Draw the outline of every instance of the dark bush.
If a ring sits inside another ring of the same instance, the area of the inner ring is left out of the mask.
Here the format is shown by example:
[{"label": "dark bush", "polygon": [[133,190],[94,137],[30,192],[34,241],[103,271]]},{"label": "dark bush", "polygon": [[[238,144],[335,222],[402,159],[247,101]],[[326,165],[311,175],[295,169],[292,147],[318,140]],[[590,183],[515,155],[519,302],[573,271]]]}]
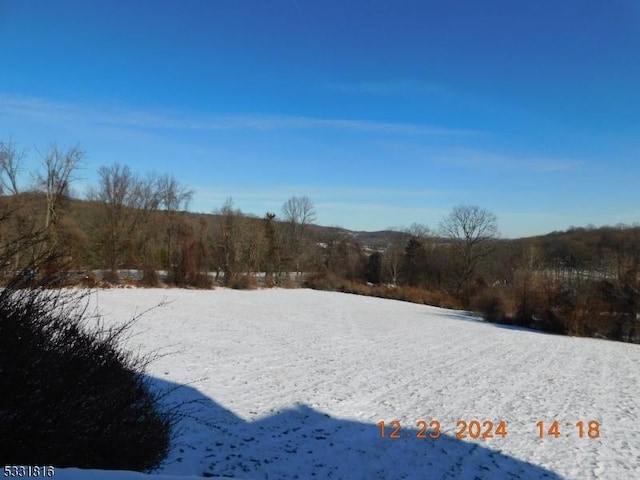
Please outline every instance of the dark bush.
[{"label": "dark bush", "polygon": [[253,290],[258,288],[258,285],[256,277],[251,275],[240,275],[236,277],[231,281],[230,287],[234,289],[245,290]]},{"label": "dark bush", "polygon": [[488,288],[485,288],[474,295],[470,300],[470,308],[481,313],[487,321],[495,323],[504,321],[506,316],[506,309],[503,294],[499,291]]},{"label": "dark bush", "polygon": [[333,273],[327,270],[320,270],[320,271],[310,274],[306,277],[303,283],[303,287],[319,290],[325,290],[334,291],[339,290],[343,287],[344,281]]},{"label": "dark bush", "polygon": [[542,314],[540,319],[533,325],[535,328],[545,332],[559,334],[567,334],[567,320],[563,313],[558,309],[551,309],[553,310],[548,310]]},{"label": "dark bush", "polygon": [[157,466],[166,454],[170,443],[171,419],[158,411],[158,398],[149,392],[143,372],[146,361],[119,350],[118,343],[127,328],[101,330],[97,327],[90,329],[84,326],[86,302],[76,294],[47,290],[5,290],[0,293],[0,433],[0,464],[72,466],[83,468],[121,469],[144,471]]},{"label": "dark bush", "polygon": [[188,275],[187,280],[187,285],[200,289],[213,289],[213,280],[211,276],[207,273],[197,272]]},{"label": "dark bush", "polygon": [[352,281],[340,278],[331,272],[325,270],[308,275],[303,283],[303,287],[319,290],[337,291],[347,293],[391,299],[452,309],[461,309],[462,305],[459,299],[445,292],[428,290],[418,287],[402,286],[394,288],[382,285],[369,285],[364,283]]},{"label": "dark bush", "polygon": [[266,288],[272,288],[276,286],[277,286],[276,278],[272,275],[268,275],[264,278],[263,285]]},{"label": "dark bush", "polygon": [[106,270],[104,273],[103,277],[103,281],[114,284],[118,284],[120,283],[120,279],[117,271],[111,270]]},{"label": "dark bush", "polygon": [[154,269],[146,268],[143,272],[142,278],[139,284],[146,287],[156,287],[160,286],[160,280],[157,273]]},{"label": "dark bush", "polygon": [[100,281],[98,277],[92,272],[88,271],[85,275],[78,283],[82,286],[86,288],[95,288],[99,286],[101,282]]}]

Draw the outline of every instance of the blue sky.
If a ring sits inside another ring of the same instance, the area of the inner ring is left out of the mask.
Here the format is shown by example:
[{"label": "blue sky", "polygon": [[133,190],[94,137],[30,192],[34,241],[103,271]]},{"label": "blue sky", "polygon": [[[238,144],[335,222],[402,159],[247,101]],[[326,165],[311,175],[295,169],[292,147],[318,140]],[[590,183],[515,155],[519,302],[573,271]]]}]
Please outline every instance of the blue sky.
[{"label": "blue sky", "polygon": [[229,196],[242,211],[262,216],[267,210],[278,213],[287,197],[306,194],[315,202],[318,223],[370,231],[422,222],[433,228],[457,204],[475,204],[495,212],[503,237],[520,237],[578,226],[640,222],[640,3],[634,0],[584,1],[440,0],[202,0],[94,1],[0,0],[0,141],[10,139],[29,150],[29,162],[37,163],[37,152],[54,141],[63,146],[81,144],[88,153],[77,192],[95,182],[98,166],[121,162],[138,172],[168,172],[196,191],[191,210],[209,212],[220,207]]}]

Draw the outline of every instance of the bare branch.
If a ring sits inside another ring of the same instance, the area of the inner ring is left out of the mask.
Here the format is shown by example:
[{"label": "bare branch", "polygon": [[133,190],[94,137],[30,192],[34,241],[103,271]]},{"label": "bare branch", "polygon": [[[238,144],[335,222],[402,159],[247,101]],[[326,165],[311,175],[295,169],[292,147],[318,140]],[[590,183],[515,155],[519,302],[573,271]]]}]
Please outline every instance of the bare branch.
[{"label": "bare branch", "polygon": [[38,174],[38,182],[46,195],[47,201],[47,213],[45,225],[47,228],[51,225],[56,223],[58,219],[58,205],[61,199],[69,196],[70,187],[70,183],[75,179],[74,174],[80,166],[85,156],[85,151],[77,145],[68,149],[67,151],[63,151],[54,143],[45,154],[40,153],[44,172]]},{"label": "bare branch", "polygon": [[169,213],[176,212],[182,210],[186,210],[192,199],[195,192],[193,190],[181,185],[175,177],[166,174],[158,177],[158,190],[160,198],[160,204],[165,211]]},{"label": "bare branch", "polygon": [[463,205],[454,208],[450,214],[440,223],[440,233],[453,241],[452,246],[458,252],[457,256],[462,264],[457,274],[457,290],[459,291],[467,285],[473,274],[479,260],[487,254],[489,250],[484,248],[484,244],[498,237],[497,217],[489,210],[474,206]]},{"label": "bare branch", "polygon": [[300,266],[303,250],[302,246],[304,234],[307,226],[315,221],[316,217],[315,209],[312,201],[306,195],[301,197],[292,196],[283,205],[282,210],[283,216],[289,227],[289,248],[295,263],[295,267],[296,271],[300,271]]},{"label": "bare branch", "polygon": [[0,194],[4,194],[6,192],[11,195],[16,195],[19,193],[19,189],[17,181],[17,177],[21,169],[22,160],[26,157],[26,150],[19,151],[16,149],[16,145],[10,140],[8,143],[0,142]]},{"label": "bare branch", "polygon": [[313,223],[316,219],[316,212],[312,201],[306,196],[298,197],[294,196],[289,198],[284,204],[282,208],[283,218],[292,224],[297,225],[303,230],[306,225]]}]

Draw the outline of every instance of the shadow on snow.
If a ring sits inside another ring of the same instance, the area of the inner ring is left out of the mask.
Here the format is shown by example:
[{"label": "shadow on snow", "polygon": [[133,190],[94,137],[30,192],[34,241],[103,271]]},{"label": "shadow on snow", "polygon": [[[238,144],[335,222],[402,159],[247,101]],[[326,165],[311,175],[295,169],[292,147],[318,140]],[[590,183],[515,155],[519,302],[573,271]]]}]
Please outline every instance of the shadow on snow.
[{"label": "shadow on snow", "polygon": [[486,320],[479,314],[471,311],[455,310],[443,312],[439,315],[450,318],[455,320],[468,322],[485,324],[496,328],[515,331],[520,331],[538,334],[548,336],[558,336],[567,337],[567,335],[546,331],[530,327],[523,326],[500,322],[491,322]]},{"label": "shadow on snow", "polygon": [[[487,448],[476,442],[466,442],[444,434],[436,439],[416,439],[417,429],[403,428],[399,440],[382,439],[377,425],[335,418],[304,405],[299,405],[250,421],[244,420],[192,387],[180,385],[151,377],[153,388],[171,392],[166,399],[168,406],[181,404],[182,417],[177,426],[176,436],[170,454],[158,473],[226,477],[241,479],[476,479],[557,479],[562,478],[553,472]],[[502,439],[495,439],[493,445],[497,450]],[[391,429],[387,427],[387,438]]]}]

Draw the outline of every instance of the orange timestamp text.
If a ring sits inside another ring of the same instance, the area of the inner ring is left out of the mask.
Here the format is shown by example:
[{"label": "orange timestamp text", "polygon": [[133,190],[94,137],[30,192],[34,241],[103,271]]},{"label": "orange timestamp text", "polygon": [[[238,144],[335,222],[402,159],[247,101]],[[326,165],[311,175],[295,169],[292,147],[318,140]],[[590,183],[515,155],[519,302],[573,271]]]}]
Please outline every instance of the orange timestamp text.
[{"label": "orange timestamp text", "polygon": [[[600,437],[600,423],[595,420],[585,421],[581,420],[574,423],[575,428],[574,432],[577,432],[578,438],[583,438],[596,439]],[[566,430],[561,431],[560,423],[558,421],[554,421],[550,424],[540,421],[535,424],[538,430],[538,435],[540,439],[549,438],[560,438]],[[569,430],[571,431],[571,424],[567,424],[564,426],[570,426]],[[570,433],[565,433],[564,436],[569,437]]]},{"label": "orange timestamp text", "polygon": [[[442,432],[442,425],[440,421],[433,419],[429,421],[425,420],[418,420],[416,423],[417,431],[406,433],[402,432],[403,426],[399,420],[394,420],[388,423],[381,421],[376,424],[380,430],[380,438],[386,438],[394,440],[405,438],[428,439],[436,439],[440,437]],[[461,439],[471,438],[472,439],[480,439],[505,438],[507,435],[507,425],[506,421],[474,420],[458,420],[456,424],[456,438]]]},{"label": "orange timestamp text", "polygon": [[[580,439],[599,439],[601,434],[601,424],[596,420],[580,420],[574,423],[566,423],[562,424],[558,421],[548,422],[538,421],[535,425],[539,439],[544,439],[548,438],[553,439],[575,436]],[[407,438],[424,439],[438,439],[442,435],[443,425],[438,419],[425,420],[421,419],[415,422],[415,428],[405,429],[400,420],[394,420],[389,422],[381,421],[377,423],[380,438],[395,440]],[[506,421],[476,420],[457,420],[455,431],[455,439],[477,439],[488,440],[496,438],[506,438],[508,433]]]}]

